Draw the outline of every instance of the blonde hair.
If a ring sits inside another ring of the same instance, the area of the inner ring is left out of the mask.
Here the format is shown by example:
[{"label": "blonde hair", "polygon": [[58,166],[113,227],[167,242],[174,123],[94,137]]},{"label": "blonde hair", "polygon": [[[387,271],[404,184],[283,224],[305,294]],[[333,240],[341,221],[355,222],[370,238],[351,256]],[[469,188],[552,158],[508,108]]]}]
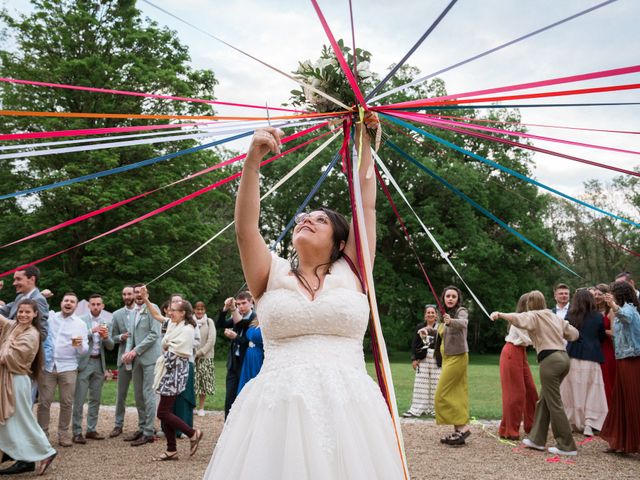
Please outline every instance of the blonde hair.
[{"label": "blonde hair", "polygon": [[521,313],[527,311],[527,302],[529,295],[530,294],[526,293],[522,295],[521,296],[517,303],[516,309],[516,313]]},{"label": "blonde hair", "polygon": [[537,290],[533,290],[527,294],[527,298],[526,305],[528,311],[539,310],[543,310],[547,309],[545,298],[542,292]]}]

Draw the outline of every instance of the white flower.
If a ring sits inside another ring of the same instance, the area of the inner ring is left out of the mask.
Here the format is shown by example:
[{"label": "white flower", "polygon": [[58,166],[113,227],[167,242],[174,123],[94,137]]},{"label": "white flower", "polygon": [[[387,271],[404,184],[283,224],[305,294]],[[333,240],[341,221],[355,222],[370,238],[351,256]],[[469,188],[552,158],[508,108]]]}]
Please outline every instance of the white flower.
[{"label": "white flower", "polygon": [[316,64],[316,67],[322,70],[327,66],[331,65],[332,63],[331,59],[323,58],[320,58]]}]

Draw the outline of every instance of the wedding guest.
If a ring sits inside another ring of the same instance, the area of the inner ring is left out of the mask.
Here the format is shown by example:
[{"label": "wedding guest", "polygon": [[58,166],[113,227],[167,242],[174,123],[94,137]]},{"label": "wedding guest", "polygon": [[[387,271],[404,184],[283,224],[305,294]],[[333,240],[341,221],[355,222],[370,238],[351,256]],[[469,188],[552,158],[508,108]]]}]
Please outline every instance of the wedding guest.
[{"label": "wedding guest", "polygon": [[16,321],[11,321],[0,314],[0,451],[16,460],[14,464],[0,471],[0,475],[15,475],[35,470],[35,462],[39,462],[38,475],[44,474],[56,455],[47,437],[36,421],[31,410],[31,400],[32,382],[39,376],[43,366],[43,353],[41,346],[40,314],[37,302],[31,299],[19,300],[15,308]]},{"label": "wedding guest", "polygon": [[411,407],[402,416],[406,418],[413,417],[419,417],[425,413],[435,417],[435,392],[439,381],[442,362],[441,352],[435,348],[436,344],[438,323],[438,313],[435,305],[425,305],[424,320],[416,326],[411,349],[412,366],[416,373],[415,377]]},{"label": "wedding guest", "polygon": [[246,337],[248,344],[243,363],[240,376],[237,394],[239,395],[242,389],[249,381],[257,376],[262,366],[264,359],[264,351],[262,335],[259,323],[257,316],[250,324],[246,332]]},{"label": "wedding guest", "polygon": [[640,453],[640,385],[640,314],[638,310],[640,306],[636,292],[632,285],[626,282],[615,282],[612,287],[612,292],[605,295],[605,300],[611,309],[610,313],[614,321],[614,337],[616,360],[616,375],[611,405],[600,435],[605,440],[609,443],[608,453]]},{"label": "wedding guest", "polygon": [[528,437],[522,441],[527,448],[544,451],[550,423],[556,440],[557,447],[549,447],[548,451],[553,454],[575,456],[577,452],[570,425],[563,407],[560,392],[560,384],[569,371],[570,361],[565,348],[565,340],[574,341],[578,339],[579,333],[568,321],[560,319],[556,314],[546,308],[546,302],[542,293],[534,290],[528,293],[525,313],[510,313],[492,312],[491,320],[504,319],[511,324],[528,331],[537,353],[540,370],[541,390],[534,416],[534,423]]},{"label": "wedding guest", "polygon": [[607,403],[600,365],[604,360],[600,345],[606,336],[602,316],[596,309],[594,296],[585,288],[576,290],[572,299],[570,308],[566,318],[579,331],[580,337],[575,341],[570,341],[566,348],[570,358],[570,369],[560,386],[560,392],[565,411],[571,425],[577,430],[583,432],[585,436],[593,436],[594,430],[600,431],[607,414]]},{"label": "wedding guest", "polygon": [[557,283],[554,288],[554,298],[556,302],[556,306],[551,309],[556,315],[562,319],[564,319],[569,309],[570,289],[566,284],[562,283]]},{"label": "wedding guest", "polygon": [[123,433],[124,420],[125,414],[126,400],[131,379],[132,365],[122,361],[122,357],[126,351],[127,340],[130,334],[129,332],[135,317],[136,311],[134,305],[134,291],[133,286],[128,285],[123,288],[122,293],[122,298],[124,306],[113,313],[110,338],[111,337],[115,345],[118,344],[117,363],[118,374],[117,379],[117,390],[115,414],[115,425],[109,436],[111,438],[117,437]]},{"label": "wedding guest", "polygon": [[[88,352],[80,357],[78,367],[78,373],[75,392],[72,419],[73,443],[85,444],[87,439],[102,440],[106,437],[96,432],[100,405],[106,369],[105,349],[112,350],[115,344],[109,335],[109,331],[106,321],[101,318],[104,307],[102,296],[98,294],[92,294],[89,299],[89,305],[90,313],[80,318],[87,324],[89,348]],[[88,405],[86,436],[82,435],[83,406],[88,393],[89,398]]]},{"label": "wedding guest", "polygon": [[462,306],[462,293],[456,286],[449,286],[444,289],[441,298],[441,303],[444,307],[443,322],[439,325],[438,333],[441,338],[442,369],[435,395],[435,402],[436,424],[441,425],[454,425],[454,432],[442,438],[440,442],[450,445],[464,445],[466,440],[470,435],[469,416],[468,380],[467,376],[468,360],[467,329],[468,325],[468,310]]},{"label": "wedding guest", "polygon": [[74,314],[79,299],[75,293],[69,292],[63,296],[60,313],[50,312],[49,319],[49,329],[47,342],[52,350],[51,356],[45,359],[45,370],[38,384],[40,393],[37,411],[38,423],[44,432],[48,435],[50,420],[50,408],[57,386],[59,393],[60,408],[58,424],[58,442],[60,446],[71,447],[72,443],[68,432],[71,420],[73,400],[75,393],[79,357],[88,351],[88,331],[85,323]]},{"label": "wedding guest", "polygon": [[195,303],[195,318],[200,331],[201,339],[200,346],[196,352],[195,385],[195,392],[198,397],[199,404],[197,412],[198,416],[204,416],[204,407],[206,395],[215,395],[215,376],[214,353],[216,338],[216,332],[215,325],[212,319],[208,318],[204,302],[200,301]]},{"label": "wedding guest", "polygon": [[[530,432],[533,424],[535,409],[538,396],[527,358],[527,348],[532,342],[527,331],[510,325],[500,357],[500,375],[502,391],[502,417],[499,429],[499,437],[511,440],[520,440],[520,427],[523,422],[526,435]],[[526,311],[527,294],[523,294],[517,303],[516,314]]]},{"label": "wedding guest", "polygon": [[605,300],[605,295],[611,291],[608,284],[600,283],[591,290],[594,295],[597,310],[603,315],[603,319],[606,336],[601,343],[602,354],[604,358],[604,362],[600,364],[605,388],[605,392],[608,406],[611,404],[613,387],[615,381],[616,367],[615,350],[613,340],[613,323],[610,314],[610,308]]},{"label": "wedding guest", "polygon": [[227,365],[225,406],[225,420],[228,415],[231,408],[237,396],[238,387],[244,358],[248,345],[248,341],[246,338],[246,332],[250,323],[255,319],[256,314],[253,308],[253,299],[249,292],[243,291],[238,294],[236,298],[230,297],[226,299],[216,322],[216,327],[224,329],[224,336],[231,341],[228,354]]},{"label": "wedding guest", "polygon": [[187,300],[171,306],[170,313],[172,319],[162,340],[163,354],[159,357],[155,367],[154,379],[154,388],[161,395],[157,415],[161,422],[167,445],[166,451],[154,460],[160,461],[177,460],[178,456],[176,441],[176,430],[180,430],[190,438],[190,456],[195,454],[203,435],[199,429],[193,429],[172,412],[176,398],[186,387],[189,369],[189,356],[192,355],[195,326],[191,304]]}]

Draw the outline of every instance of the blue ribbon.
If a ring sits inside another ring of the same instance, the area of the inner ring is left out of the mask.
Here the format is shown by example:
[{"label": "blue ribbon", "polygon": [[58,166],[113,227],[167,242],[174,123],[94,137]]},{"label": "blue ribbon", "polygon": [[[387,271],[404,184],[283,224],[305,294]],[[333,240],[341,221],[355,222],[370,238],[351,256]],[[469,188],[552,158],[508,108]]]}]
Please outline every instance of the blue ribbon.
[{"label": "blue ribbon", "polygon": [[66,180],[46,185],[2,195],[0,196],[0,200],[48,190],[77,183],[84,181],[111,175],[135,169],[184,155],[189,154],[248,136],[254,134],[253,129],[244,133],[236,135],[212,142],[150,159],[127,165]]},{"label": "blue ribbon", "polygon": [[340,156],[340,152],[336,152],[332,160],[325,171],[322,174],[314,186],[288,223],[284,230],[279,236],[271,247],[272,252],[276,247],[282,241],[294,224],[296,216],[305,209],[322,184],[336,164]]},{"label": "blue ribbon", "polygon": [[491,166],[518,178],[526,182],[547,190],[571,201],[636,227],[640,227],[640,224],[607,211],[571,196],[528,177],[514,170],[469,151],[422,129],[414,126],[407,122],[385,115],[384,117],[399,125],[403,126],[452,149],[471,157],[481,162]]},{"label": "blue ribbon", "polygon": [[458,196],[509,232],[563,268],[580,278],[578,274],[563,263],[545,251],[519,232],[497,217],[444,179],[415,159],[399,147],[389,140],[385,143],[409,161],[449,189]]}]

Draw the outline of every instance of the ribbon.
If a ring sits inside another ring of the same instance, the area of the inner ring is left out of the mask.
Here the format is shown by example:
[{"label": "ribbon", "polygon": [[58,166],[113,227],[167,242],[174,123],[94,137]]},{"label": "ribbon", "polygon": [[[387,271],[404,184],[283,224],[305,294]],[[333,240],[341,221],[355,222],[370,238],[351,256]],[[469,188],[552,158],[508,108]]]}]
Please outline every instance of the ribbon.
[{"label": "ribbon", "polygon": [[355,214],[352,219],[355,231],[357,227],[356,248],[361,266],[360,270],[363,282],[366,287],[366,293],[368,297],[370,308],[370,323],[373,347],[377,357],[376,365],[381,364],[376,369],[380,388],[389,408],[394,429],[399,454],[403,469],[404,478],[408,480],[409,475],[397,408],[397,404],[387,352],[378,311],[372,271],[373,269],[371,253],[369,247],[365,222],[360,181],[360,171],[354,167],[352,162],[348,162],[351,180],[350,189],[352,200],[352,210]]},{"label": "ribbon", "polygon": [[[11,193],[11,194],[0,195],[0,200],[29,194],[69,185],[87,180],[111,175],[134,169],[164,161],[183,155],[192,153],[231,141],[251,135],[253,130],[237,135],[205,144],[146,160],[123,166],[58,182],[42,186]],[[303,134],[316,130],[327,124],[326,122],[306,130]],[[297,137],[297,134],[287,138],[287,141]]]},{"label": "ribbon", "polygon": [[[45,112],[31,111],[9,110],[0,110],[0,115],[11,116],[55,117],[72,118],[98,118],[103,119],[107,118],[116,119],[153,119],[168,120],[173,119],[202,120],[260,120],[265,121],[269,120],[267,116],[261,117],[226,116],[206,115],[167,115],[135,114],[72,112]],[[271,116],[270,120],[287,120],[303,118],[313,118],[334,117],[349,112],[345,111],[343,112],[313,113],[309,113],[285,116]]]},{"label": "ribbon", "polygon": [[[185,132],[174,135],[164,136],[157,138],[147,138],[114,142],[115,141],[104,142],[88,145],[46,149],[34,151],[28,151],[5,154],[0,154],[0,160],[7,159],[27,158],[60,154],[79,152],[91,151],[140,145],[145,145],[190,140],[194,140],[236,133],[246,133],[248,130],[246,126],[239,128],[233,128],[221,129],[217,131],[208,131],[201,133],[193,133]],[[298,126],[302,124],[308,124],[308,121],[291,124],[287,126]],[[70,142],[79,142],[96,141],[83,139]],[[274,125],[280,127],[287,125],[285,122]],[[41,144],[33,144],[28,147],[38,146]],[[143,134],[146,136],[159,134]],[[112,136],[106,140],[113,140]],[[255,131],[253,127],[249,131]]]},{"label": "ribbon", "polygon": [[408,244],[412,251],[425,278],[429,288],[442,314],[444,315],[445,311],[435,290],[423,264],[417,252],[413,241],[399,213],[388,189],[377,167],[375,171],[379,184],[388,200],[392,209],[400,224]]},{"label": "ribbon", "polygon": [[[359,104],[365,106],[366,102],[360,90],[356,80],[347,63],[337,42],[336,41],[316,0],[311,0],[311,1],[325,32],[334,51],[334,53],[350,85]],[[354,50],[354,57],[356,52]]]},{"label": "ribbon", "polygon": [[[203,123],[191,123],[185,124],[173,123],[175,124],[119,127],[84,129],[64,130],[44,132],[19,133],[13,134],[4,134],[0,135],[0,140],[5,141],[45,138],[50,138],[70,136],[79,136],[105,134],[152,130],[169,129],[179,127],[190,127],[203,125]],[[206,122],[207,125],[216,122]]]},{"label": "ribbon", "polygon": [[566,270],[576,276],[581,277],[579,275],[563,263],[542,249],[518,231],[480,205],[461,191],[411,156],[388,139],[387,144],[399,154],[412,163],[450,190],[459,197],[506,230],[534,249]]},{"label": "ribbon", "polygon": [[419,100],[403,102],[391,105],[395,107],[410,107],[422,105],[424,103],[439,103],[447,100],[458,99],[475,96],[507,92],[517,90],[528,89],[589,80],[636,73],[640,72],[640,65],[630,66],[588,73],[537,81],[475,91],[448,95]]},{"label": "ribbon", "polygon": [[[294,167],[290,172],[281,179],[261,197],[261,201],[263,200],[275,192],[275,191],[298,171],[312,160],[332,142],[334,141],[338,134],[335,135],[322,144],[301,162]],[[186,261],[209,244],[236,223],[234,220],[186,256],[162,273],[146,283],[148,285],[158,280],[173,270]],[[247,155],[244,153],[243,157]],[[335,160],[333,163],[335,166]]]},{"label": "ribbon", "polygon": [[437,118],[444,118],[456,120],[462,120],[470,122],[492,123],[525,126],[539,127],[559,129],[565,129],[583,131],[588,131],[609,133],[630,134],[640,134],[640,131],[616,130],[599,129],[595,128],[565,126],[533,123],[526,123],[502,120],[495,120],[483,118],[463,117],[438,114],[427,114]]},{"label": "ribbon", "polygon": [[[166,188],[176,185],[182,182],[210,172],[223,167],[245,158],[246,154],[240,155],[206,168],[200,171],[161,187],[156,188],[105,207],[103,207],[58,224],[9,243],[2,246],[0,248],[4,248],[66,227],[72,225],[122,206]],[[296,147],[296,150],[331,133],[327,132],[304,142]],[[293,139],[291,138],[285,138],[283,144]]]},{"label": "ribbon", "polygon": [[291,75],[269,64],[246,52],[236,47],[216,36],[175,15],[147,0],[142,0],[147,4],[161,11],[171,17],[185,24],[223,44],[231,48],[241,54],[246,56],[268,68],[282,75],[300,85],[313,91],[319,95],[348,110],[350,107],[338,100],[308,84],[302,82]]},{"label": "ribbon", "polygon": [[383,93],[369,100],[371,102],[377,101],[388,96],[421,83],[429,79],[478,59],[541,33],[569,21],[579,17],[617,1],[618,0],[607,0],[582,11],[524,35],[481,53],[461,61],[455,64],[445,68]]},{"label": "ribbon", "polygon": [[457,1],[458,0],[451,0],[449,3],[437,18],[420,38],[398,63],[397,63],[385,77],[372,91],[368,93],[364,100],[368,101],[371,100],[371,97],[381,90],[384,85],[388,82],[409,58],[432,32],[447,14]]},{"label": "ribbon", "polygon": [[[460,280],[473,299],[485,315],[490,319],[490,316],[487,310],[464,279],[450,259],[448,254],[444,250],[410,204],[406,196],[389,170],[377,153],[374,153],[374,157],[378,165],[385,174],[386,177],[394,187],[407,206],[413,214],[427,236],[441,256]],[[440,304],[437,296],[436,296],[439,306]]]},{"label": "ribbon", "polygon": [[493,136],[470,131],[463,128],[450,127],[439,124],[433,124],[429,121],[421,121],[421,123],[435,126],[438,128],[468,135],[475,137],[510,145],[516,147],[547,154],[603,168],[634,176],[640,176],[639,172],[634,171],[593,161],[570,155],[546,149],[532,145],[517,142],[498,137]]},{"label": "ribbon", "polygon": [[[156,209],[110,230],[102,233],[68,248],[59,251],[55,253],[4,272],[0,274],[0,278],[9,275],[30,265],[34,265],[38,264],[89,243],[143,221],[149,218],[164,212],[172,208],[217,188],[241,176],[243,172],[238,172],[230,176],[215,183]],[[277,159],[302,147],[305,144],[301,144],[286,151],[264,160],[260,165],[261,167],[270,163]]]},{"label": "ribbon", "polygon": [[481,156],[462,148],[435,135],[431,134],[404,121],[385,115],[390,120],[437,142],[461,153],[507,173],[526,182],[549,191],[569,200],[598,212],[639,228],[640,224],[607,211],[571,196],[528,177],[514,170],[487,159]]},{"label": "ribbon", "polygon": [[[597,103],[594,102],[590,103],[572,103],[550,104],[509,104],[477,105],[450,105],[430,106],[410,108],[406,108],[402,110],[439,110],[462,109],[466,110],[473,109],[486,109],[527,108],[551,108],[570,107],[613,106],[631,106],[640,105],[640,102],[611,102]],[[382,111],[386,107],[375,106],[368,109],[376,111]]]},{"label": "ribbon", "polygon": [[[541,98],[588,94],[630,90],[636,89],[640,88],[640,83],[620,85],[612,85],[601,87],[596,87],[558,91],[522,94],[517,95],[474,98],[462,100],[429,101],[430,99],[416,101],[412,106],[442,105],[456,104],[454,105],[464,104],[468,104],[484,102],[498,102],[510,100]],[[380,108],[383,110],[401,108],[404,106],[392,105],[387,105]]]},{"label": "ribbon", "polygon": [[[265,109],[265,106],[240,103],[217,101],[205,99],[167,95],[146,93],[130,91],[109,89],[81,86],[37,81],[0,77],[0,82],[45,87],[102,93],[131,96],[178,101],[239,107],[259,109]],[[302,112],[304,111],[284,108],[270,108],[273,110],[292,112]]]}]

